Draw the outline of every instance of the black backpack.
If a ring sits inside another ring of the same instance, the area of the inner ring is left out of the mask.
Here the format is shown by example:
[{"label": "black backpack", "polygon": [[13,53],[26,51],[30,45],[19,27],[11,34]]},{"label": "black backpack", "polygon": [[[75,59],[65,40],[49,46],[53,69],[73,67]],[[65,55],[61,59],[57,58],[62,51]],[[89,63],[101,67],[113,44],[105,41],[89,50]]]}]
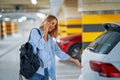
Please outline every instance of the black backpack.
[{"label": "black backpack", "polygon": [[[43,68],[43,63],[41,59],[39,58],[38,53],[36,53],[33,52],[33,46],[29,43],[29,39],[28,42],[27,42],[24,44],[22,44],[19,50],[20,50],[20,69],[19,73],[20,75],[19,79],[21,80],[22,79],[22,75],[23,76],[27,79],[31,77],[38,69],[41,65]],[[40,35],[41,35],[39,30],[36,28]],[[38,48],[37,47],[37,52],[38,52]],[[29,38],[30,40],[30,35]]]}]

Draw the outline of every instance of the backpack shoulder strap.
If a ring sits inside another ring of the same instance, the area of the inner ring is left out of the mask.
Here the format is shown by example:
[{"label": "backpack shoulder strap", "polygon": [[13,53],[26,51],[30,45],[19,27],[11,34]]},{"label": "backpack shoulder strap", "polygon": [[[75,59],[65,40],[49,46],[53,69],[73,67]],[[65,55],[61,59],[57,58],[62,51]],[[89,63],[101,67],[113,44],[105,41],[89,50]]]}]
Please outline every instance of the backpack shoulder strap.
[{"label": "backpack shoulder strap", "polygon": [[33,29],[36,29],[41,37],[41,33],[39,29],[37,28],[33,28],[30,33],[29,36],[28,41],[29,43],[31,33]]},{"label": "backpack shoulder strap", "polygon": [[41,37],[41,33],[39,29],[37,28],[36,28],[38,32],[40,35]]}]

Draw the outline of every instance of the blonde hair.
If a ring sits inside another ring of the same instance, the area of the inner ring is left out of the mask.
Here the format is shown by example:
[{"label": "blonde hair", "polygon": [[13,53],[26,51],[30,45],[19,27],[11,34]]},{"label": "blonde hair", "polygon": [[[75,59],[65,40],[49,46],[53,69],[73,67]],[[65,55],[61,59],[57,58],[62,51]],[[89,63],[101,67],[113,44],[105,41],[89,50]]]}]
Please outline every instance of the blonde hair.
[{"label": "blonde hair", "polygon": [[43,25],[45,21],[49,21],[48,22],[54,19],[57,21],[57,24],[55,25],[55,29],[48,33],[50,36],[56,38],[58,34],[58,19],[54,16],[52,15],[47,15],[43,21],[42,22],[40,26],[41,29],[43,29]]}]

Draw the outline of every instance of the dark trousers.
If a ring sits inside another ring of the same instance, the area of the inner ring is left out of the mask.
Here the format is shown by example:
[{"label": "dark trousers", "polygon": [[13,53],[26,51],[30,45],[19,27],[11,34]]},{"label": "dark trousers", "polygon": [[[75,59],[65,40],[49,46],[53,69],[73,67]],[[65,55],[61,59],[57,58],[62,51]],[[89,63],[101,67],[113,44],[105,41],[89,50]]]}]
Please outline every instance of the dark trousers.
[{"label": "dark trousers", "polygon": [[27,80],[49,80],[48,68],[45,68],[44,73],[45,71],[45,75],[44,76],[40,74],[36,73],[30,78]]}]

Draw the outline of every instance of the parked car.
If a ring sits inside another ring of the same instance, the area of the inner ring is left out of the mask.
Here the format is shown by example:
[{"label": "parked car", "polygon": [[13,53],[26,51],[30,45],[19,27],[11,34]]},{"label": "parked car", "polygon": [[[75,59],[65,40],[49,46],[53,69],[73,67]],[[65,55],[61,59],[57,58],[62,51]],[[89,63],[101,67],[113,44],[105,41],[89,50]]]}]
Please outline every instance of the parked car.
[{"label": "parked car", "polygon": [[56,40],[57,43],[61,49],[62,50],[66,53],[70,55],[71,57],[81,60],[81,55],[82,41],[82,35],[80,34],[76,34],[74,35],[70,35],[65,37],[61,37]]},{"label": "parked car", "polygon": [[101,35],[94,41],[89,45],[88,46],[84,51],[82,55],[82,59],[81,63],[83,67],[81,70],[81,73],[79,77],[79,80],[120,80],[120,23],[104,23],[103,26],[104,26],[106,30],[104,31],[102,35]]}]

